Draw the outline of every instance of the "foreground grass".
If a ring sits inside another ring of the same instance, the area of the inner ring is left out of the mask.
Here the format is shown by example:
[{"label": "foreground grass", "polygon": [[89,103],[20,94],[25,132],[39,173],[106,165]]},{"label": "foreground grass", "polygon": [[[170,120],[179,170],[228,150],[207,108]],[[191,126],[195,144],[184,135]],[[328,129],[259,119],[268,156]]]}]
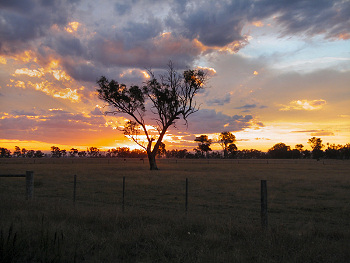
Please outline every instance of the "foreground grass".
[{"label": "foreground grass", "polygon": [[[40,162],[26,164],[17,160],[0,161],[1,173],[22,173],[26,170],[33,170],[35,174],[35,199],[30,202],[24,201],[24,180],[20,178],[0,178],[0,262],[237,262],[347,262],[350,257],[350,214],[349,195],[350,183],[348,162],[329,162],[324,165],[316,162],[252,163],[217,162],[209,163],[205,161],[159,162],[162,170],[150,172],[144,162],[83,160],[73,162],[69,160],[44,160]],[[259,187],[260,179],[268,179],[269,219],[269,230],[263,231],[260,227],[259,214],[260,210]],[[184,212],[184,179],[189,177],[189,212]],[[126,194],[125,213],[121,209],[122,176],[126,176]],[[77,201],[74,207],[72,200],[73,188],[73,173],[78,177]]]}]

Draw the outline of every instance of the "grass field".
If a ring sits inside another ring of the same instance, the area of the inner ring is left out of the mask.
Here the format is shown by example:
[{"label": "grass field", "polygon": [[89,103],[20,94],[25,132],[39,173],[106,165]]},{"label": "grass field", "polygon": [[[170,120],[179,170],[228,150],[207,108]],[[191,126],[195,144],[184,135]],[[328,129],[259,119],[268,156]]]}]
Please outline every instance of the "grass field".
[{"label": "grass field", "polygon": [[[34,171],[34,200],[25,201],[25,178],[0,178],[0,262],[349,262],[350,256],[350,162],[327,160],[319,162],[312,160],[158,160],[159,171],[148,171],[148,163],[140,160],[97,159],[0,159],[0,174],[23,174],[28,170]],[[269,228],[265,231],[260,227],[260,182],[267,179]],[[185,181],[187,177],[189,182],[188,213],[185,212]],[[122,212],[122,177],[126,177],[125,198],[125,211]],[[76,201],[73,205],[73,175],[77,175]]]}]

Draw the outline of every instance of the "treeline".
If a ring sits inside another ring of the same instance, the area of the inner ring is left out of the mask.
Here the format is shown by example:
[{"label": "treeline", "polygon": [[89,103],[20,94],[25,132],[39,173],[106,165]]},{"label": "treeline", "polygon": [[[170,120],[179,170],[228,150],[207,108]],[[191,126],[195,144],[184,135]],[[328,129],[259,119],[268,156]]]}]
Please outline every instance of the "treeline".
[{"label": "treeline", "polygon": [[[304,145],[300,144],[295,145],[293,149],[289,146],[283,143],[277,143],[266,152],[254,149],[248,149],[238,150],[235,144],[236,140],[235,136],[229,132],[222,132],[216,140],[208,139],[208,135],[203,135],[196,137],[195,141],[199,144],[192,152],[185,149],[180,149],[166,150],[163,142],[156,155],[160,158],[198,159],[202,158],[213,159],[220,159],[224,158],[231,159],[308,159],[312,158],[317,159],[325,158],[328,159],[350,159],[350,144],[342,145],[329,144],[323,146],[321,138],[312,137],[308,141],[312,149],[311,151],[304,149]],[[80,151],[76,148],[72,148],[68,151],[55,146],[51,146],[51,154],[45,154],[41,151],[27,150],[16,146],[13,153],[8,149],[0,147],[0,158],[40,158],[44,157],[59,158],[72,158],[79,157],[102,158],[147,158],[146,151],[138,149],[131,150],[127,147],[120,147],[103,152],[96,147],[90,147],[85,151]],[[213,151],[210,145],[214,143],[219,143],[222,147],[223,151]]]}]

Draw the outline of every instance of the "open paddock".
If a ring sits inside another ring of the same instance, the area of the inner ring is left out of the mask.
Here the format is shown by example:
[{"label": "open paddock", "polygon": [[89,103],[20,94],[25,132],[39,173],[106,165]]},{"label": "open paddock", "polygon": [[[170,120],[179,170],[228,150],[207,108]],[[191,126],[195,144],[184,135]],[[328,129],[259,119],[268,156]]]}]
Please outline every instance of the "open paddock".
[{"label": "open paddock", "polygon": [[[10,259],[40,261],[95,261],[113,262],[117,261],[134,262],[316,262],[344,262],[350,258],[350,161],[332,160],[219,160],[158,159],[159,171],[148,171],[148,160],[107,158],[95,159],[90,158],[28,159],[0,159],[0,174],[19,174],[34,170],[34,197],[32,201],[25,201],[25,180],[21,178],[0,178],[0,225],[1,229],[0,248],[0,262]],[[260,180],[267,180],[269,229],[263,232],[260,223]],[[188,211],[185,213],[185,183],[188,177]],[[125,179],[125,196],[124,213],[122,207],[123,176]],[[74,174],[77,179],[75,204],[73,198]]]}]

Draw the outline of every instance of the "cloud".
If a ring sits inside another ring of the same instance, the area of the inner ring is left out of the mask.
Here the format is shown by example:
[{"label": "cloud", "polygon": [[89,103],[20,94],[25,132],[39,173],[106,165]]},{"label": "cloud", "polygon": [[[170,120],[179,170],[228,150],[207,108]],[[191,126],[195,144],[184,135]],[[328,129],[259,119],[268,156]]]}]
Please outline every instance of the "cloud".
[{"label": "cloud", "polygon": [[222,106],[226,104],[230,103],[231,99],[230,94],[229,94],[223,98],[217,98],[206,101],[206,104],[210,106],[217,105]]},{"label": "cloud", "polygon": [[309,136],[333,136],[335,135],[334,132],[330,131],[320,130],[301,130],[299,131],[292,131],[292,133],[307,133],[311,135]]},{"label": "cloud", "polygon": [[89,113],[92,115],[97,116],[99,116],[104,115],[102,111],[101,111],[99,107],[95,107],[95,109]]},{"label": "cloud", "polygon": [[66,24],[71,13],[74,9],[75,1],[62,0],[54,1],[45,1],[30,0],[26,1],[1,1],[0,6],[0,19],[1,23],[0,32],[0,53],[7,54],[16,52],[27,49],[31,45],[31,41],[46,36],[52,25],[62,26]]},{"label": "cloud", "polygon": [[310,101],[306,100],[298,100],[292,101],[288,104],[290,105],[283,105],[281,109],[280,107],[280,111],[302,110],[311,111],[316,110],[320,110],[325,104],[326,106],[326,101],[322,99],[318,99],[320,100],[314,100]]},{"label": "cloud", "polygon": [[[193,134],[208,133],[218,133],[224,130],[235,131],[239,131],[252,126],[253,116],[251,115],[237,115],[231,116],[224,114],[221,112],[216,112],[216,110],[202,109],[197,112],[191,115],[188,120],[188,127],[185,131]],[[180,126],[183,124],[180,120],[176,126],[181,130],[185,130]],[[175,130],[172,129],[173,134]]]},{"label": "cloud", "polygon": [[112,137],[112,129],[105,127],[105,119],[101,116],[86,116],[80,113],[71,113],[61,109],[51,109],[46,111],[41,110],[37,112],[33,112],[15,111],[8,115],[4,115],[0,120],[0,128],[2,131],[2,139],[13,140],[35,140],[45,142],[59,141],[63,144],[78,144],[87,143],[87,139],[92,136],[98,137],[102,134]]},{"label": "cloud", "polygon": [[258,106],[255,104],[246,104],[246,105],[238,107],[235,107],[235,109],[246,109],[244,110],[256,108]]}]

